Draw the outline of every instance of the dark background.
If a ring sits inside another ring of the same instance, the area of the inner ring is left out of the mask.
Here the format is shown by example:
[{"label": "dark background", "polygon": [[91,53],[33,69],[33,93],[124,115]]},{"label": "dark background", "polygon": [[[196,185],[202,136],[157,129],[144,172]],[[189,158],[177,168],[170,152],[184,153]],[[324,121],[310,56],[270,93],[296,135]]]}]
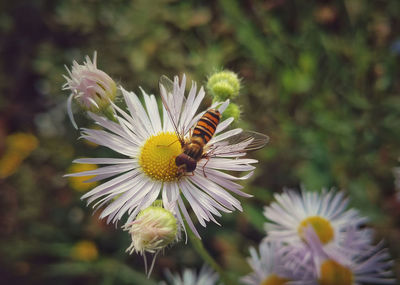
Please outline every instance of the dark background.
[{"label": "dark background", "polygon": [[[155,284],[143,279],[144,268],[141,257],[124,253],[130,242],[128,234],[98,220],[79,198],[85,190],[82,185],[62,177],[68,170],[75,157],[105,157],[115,155],[106,149],[85,143],[67,119],[65,106],[68,92],[62,91],[64,64],[70,66],[74,58],[81,64],[85,55],[98,51],[98,66],[127,89],[138,92],[138,85],[157,95],[159,75],[186,74],[190,79],[204,84],[209,73],[222,68],[228,68],[238,73],[243,80],[241,95],[237,100],[243,113],[239,126],[268,134],[272,140],[266,148],[250,155],[260,160],[256,173],[246,186],[246,191],[255,195],[252,199],[241,199],[245,212],[226,215],[220,219],[222,228],[210,223],[205,230],[198,226],[206,246],[223,266],[235,276],[247,274],[250,270],[245,260],[249,246],[256,245],[264,236],[262,207],[271,201],[273,193],[288,187],[319,190],[324,187],[342,189],[351,197],[351,204],[371,219],[369,225],[376,230],[376,241],[384,239],[396,263],[394,269],[400,277],[400,203],[396,196],[393,168],[400,166],[400,93],[399,74],[400,52],[400,1],[349,1],[223,0],[219,1],[117,0],[103,1],[18,0],[0,2],[0,278],[13,284]],[[177,270],[187,267],[200,267],[202,262],[190,246],[181,242],[158,258],[152,279],[162,280],[162,267]],[[76,117],[80,125],[90,125],[81,113]]]}]

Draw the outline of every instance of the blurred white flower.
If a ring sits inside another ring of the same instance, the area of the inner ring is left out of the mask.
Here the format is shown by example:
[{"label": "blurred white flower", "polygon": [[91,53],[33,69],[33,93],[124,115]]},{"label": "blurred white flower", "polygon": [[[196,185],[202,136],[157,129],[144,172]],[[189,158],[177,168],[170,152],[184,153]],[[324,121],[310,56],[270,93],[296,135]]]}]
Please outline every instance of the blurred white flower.
[{"label": "blurred white flower", "polygon": [[168,282],[167,283],[164,281],[160,282],[160,285],[167,285],[165,284],[172,285],[216,285],[219,279],[219,275],[210,268],[206,266],[203,266],[198,274],[197,274],[195,269],[189,269],[185,268],[182,275],[180,275],[177,273],[173,274],[168,270],[165,271],[166,278]]},{"label": "blurred white flower", "polygon": [[[308,227],[305,232],[305,237],[306,241],[309,246],[309,250],[312,255],[312,260],[314,264],[312,268],[313,278],[306,283],[312,285],[334,285],[339,284],[343,285],[376,284],[395,284],[396,280],[393,277],[393,272],[389,269],[393,266],[393,261],[389,260],[390,257],[386,249],[382,249],[382,243],[375,246],[371,246],[367,249],[356,252],[352,251],[337,254],[334,258],[326,254],[323,245],[312,227]],[[347,239],[349,243],[346,247],[350,248],[353,238],[350,231],[344,235],[350,235]]]},{"label": "blurred white flower", "polygon": [[241,279],[242,283],[248,285],[270,285],[297,284],[290,282],[301,280],[309,277],[310,272],[298,270],[299,266],[292,268],[289,264],[284,261],[285,250],[285,245],[281,243],[264,241],[260,243],[259,249],[260,255],[258,255],[256,249],[250,247],[250,258],[248,258],[248,262],[254,271]]},{"label": "blurred white flower", "polygon": [[265,223],[265,228],[268,234],[267,240],[283,242],[293,247],[304,245],[304,231],[309,226],[313,227],[325,250],[330,255],[334,255],[339,252],[347,251],[352,249],[347,248],[343,242],[345,239],[345,234],[351,227],[354,235],[359,236],[357,240],[361,242],[360,247],[369,243],[370,239],[369,231],[359,228],[368,220],[360,215],[355,209],[348,209],[348,199],[345,199],[342,192],[328,191],[324,190],[321,194],[314,192],[306,192],[304,189],[301,194],[291,190],[287,190],[283,193],[274,195],[276,201],[264,209],[264,215],[270,222]]}]

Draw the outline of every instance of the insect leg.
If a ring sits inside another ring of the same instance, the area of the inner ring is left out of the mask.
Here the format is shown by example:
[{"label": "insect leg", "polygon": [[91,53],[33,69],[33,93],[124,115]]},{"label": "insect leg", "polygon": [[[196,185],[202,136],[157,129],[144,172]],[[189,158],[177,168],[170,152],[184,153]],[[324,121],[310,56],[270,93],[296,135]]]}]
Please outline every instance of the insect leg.
[{"label": "insect leg", "polygon": [[167,145],[157,145],[157,147],[170,147],[170,146],[178,141],[181,141],[178,139],[176,140],[171,143]]},{"label": "insect leg", "polygon": [[218,149],[218,145],[217,145],[201,158],[205,158],[207,160],[205,164],[203,166],[203,168],[202,166],[204,176],[207,177],[205,173],[205,167],[209,161],[210,160],[210,156]]},{"label": "insect leg", "polygon": [[185,174],[185,176],[194,176],[195,175],[194,172],[195,171],[191,172],[190,174]]},{"label": "insect leg", "polygon": [[205,164],[204,164],[202,169],[203,169],[204,178],[205,176],[207,178],[205,171],[205,167],[209,161],[210,159],[210,157],[206,157],[206,161],[207,160]]}]

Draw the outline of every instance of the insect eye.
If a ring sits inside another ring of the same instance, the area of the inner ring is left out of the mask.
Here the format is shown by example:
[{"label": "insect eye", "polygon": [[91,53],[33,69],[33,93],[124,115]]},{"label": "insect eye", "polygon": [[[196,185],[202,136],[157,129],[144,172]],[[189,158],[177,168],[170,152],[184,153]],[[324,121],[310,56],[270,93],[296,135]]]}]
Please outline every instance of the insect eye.
[{"label": "insect eye", "polygon": [[186,171],[189,172],[191,172],[195,170],[197,165],[197,162],[194,160],[192,159],[187,162],[187,167]]}]

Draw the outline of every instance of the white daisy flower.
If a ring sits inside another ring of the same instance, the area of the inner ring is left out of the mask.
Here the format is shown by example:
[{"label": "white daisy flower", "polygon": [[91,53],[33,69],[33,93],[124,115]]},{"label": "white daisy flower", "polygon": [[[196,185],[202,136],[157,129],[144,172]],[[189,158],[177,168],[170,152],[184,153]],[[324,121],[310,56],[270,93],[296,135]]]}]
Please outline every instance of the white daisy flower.
[{"label": "white daisy flower", "polygon": [[[311,252],[314,265],[312,269],[313,274],[313,278],[305,284],[316,285],[320,284],[327,285],[334,285],[338,284],[345,285],[376,284],[395,284],[396,280],[393,278],[393,274],[390,269],[393,264],[386,249],[382,249],[382,243],[375,246],[370,246],[368,250],[360,251],[356,253],[350,251],[338,254],[333,258],[327,254],[322,243],[312,227],[308,227],[305,231],[305,238]],[[351,247],[351,241],[354,237],[350,231],[344,235],[350,235],[346,239],[350,242],[346,247]]]},{"label": "white daisy flower", "polygon": [[310,225],[313,227],[321,241],[327,253],[334,255],[338,252],[350,250],[343,243],[345,238],[343,234],[351,227],[356,227],[355,235],[366,238],[357,239],[362,242],[359,246],[362,246],[369,242],[369,231],[360,229],[367,219],[359,215],[358,211],[352,209],[348,209],[348,199],[345,199],[342,192],[328,191],[324,190],[321,194],[314,192],[307,192],[303,190],[301,194],[291,190],[287,190],[283,193],[274,195],[276,201],[264,209],[264,214],[269,221],[264,225],[268,235],[267,239],[283,242],[295,247],[304,245],[304,230]]},{"label": "white daisy flower", "polygon": [[[336,252],[327,247],[320,242],[319,238],[315,232],[313,227],[310,225],[304,229],[303,238],[305,242],[293,244],[292,245],[286,244],[282,249],[283,261],[286,267],[291,268],[292,272],[302,272],[301,285],[314,285],[316,278],[315,256],[316,251],[311,249],[316,246],[309,243],[311,242],[315,243],[314,239],[317,239],[321,245],[321,251],[324,246],[324,256],[328,257],[332,260],[340,260],[342,265],[346,266],[350,266],[353,262],[352,258],[357,255],[363,252],[371,251],[372,231],[366,230],[361,231],[354,225],[348,227],[342,235],[342,239],[340,242],[340,246],[342,250]],[[310,230],[312,235],[310,239]]]},{"label": "white daisy flower", "polygon": [[301,280],[305,278],[309,278],[308,272],[298,270],[299,265],[294,268],[285,262],[285,247],[282,243],[265,241],[260,244],[259,248],[260,256],[255,248],[250,248],[250,253],[251,257],[247,259],[254,272],[251,273],[241,279],[241,283],[248,285],[270,285],[297,284],[296,281]]},{"label": "white daisy flower", "polygon": [[[242,210],[241,204],[230,192],[246,197],[252,196],[239,190],[244,188],[234,181],[248,179],[252,174],[254,159],[241,158],[245,153],[246,147],[252,144],[252,139],[246,139],[234,144],[229,143],[229,139],[243,131],[238,129],[222,132],[233,122],[232,118],[223,121],[217,126],[215,134],[204,148],[212,150],[212,155],[199,161],[195,170],[180,177],[174,159],[183,152],[173,125],[177,126],[178,130],[183,130],[186,139],[190,136],[189,131],[204,113],[195,114],[205,94],[202,87],[198,93],[196,83],[192,84],[188,97],[184,97],[186,80],[184,75],[181,84],[176,76],[173,85],[173,92],[169,93],[161,83],[161,93],[170,111],[169,117],[164,106],[161,117],[155,96],[148,96],[143,90],[144,106],[135,93],[121,89],[129,111],[129,114],[111,102],[117,123],[95,114],[90,114],[91,118],[105,130],[82,128],[82,138],[107,147],[128,158],[94,158],[76,159],[75,163],[99,164],[108,165],[91,171],[70,174],[66,176],[79,176],[96,175],[91,181],[108,180],[85,194],[81,199],[87,199],[89,205],[97,200],[93,207],[98,208],[108,204],[101,214],[101,218],[107,217],[107,222],[115,222],[121,219],[125,213],[129,214],[128,223],[132,222],[139,211],[148,207],[161,195],[164,207],[171,207],[182,225],[184,217],[194,233],[200,238],[186,209],[183,197],[188,201],[201,225],[205,227],[210,220],[218,224],[213,216],[221,216],[220,212],[230,212],[236,209]],[[247,175],[240,177],[234,176],[223,171],[250,171]],[[210,108],[217,108],[222,113],[228,105],[228,101],[222,104],[213,104]]]},{"label": "white daisy flower", "polygon": [[63,90],[70,90],[71,94],[68,99],[67,104],[67,111],[70,119],[74,127],[77,129],[77,126],[73,116],[72,107],[72,101],[74,98],[84,110],[89,110],[96,113],[104,108],[109,106],[110,100],[113,101],[116,95],[117,88],[115,83],[111,77],[101,70],[97,69],[97,53],[95,52],[93,57],[93,61],[86,55],[86,61],[82,66],[75,61],[73,61],[71,72],[66,65],[68,76],[63,75],[67,81],[63,86]]},{"label": "white daisy flower", "polygon": [[159,283],[162,285],[167,285],[165,284],[172,285],[216,285],[219,279],[219,275],[210,268],[206,266],[203,266],[198,274],[197,274],[195,269],[189,269],[185,268],[181,277],[178,273],[173,274],[168,270],[165,271],[165,273],[168,283],[164,281]]}]

